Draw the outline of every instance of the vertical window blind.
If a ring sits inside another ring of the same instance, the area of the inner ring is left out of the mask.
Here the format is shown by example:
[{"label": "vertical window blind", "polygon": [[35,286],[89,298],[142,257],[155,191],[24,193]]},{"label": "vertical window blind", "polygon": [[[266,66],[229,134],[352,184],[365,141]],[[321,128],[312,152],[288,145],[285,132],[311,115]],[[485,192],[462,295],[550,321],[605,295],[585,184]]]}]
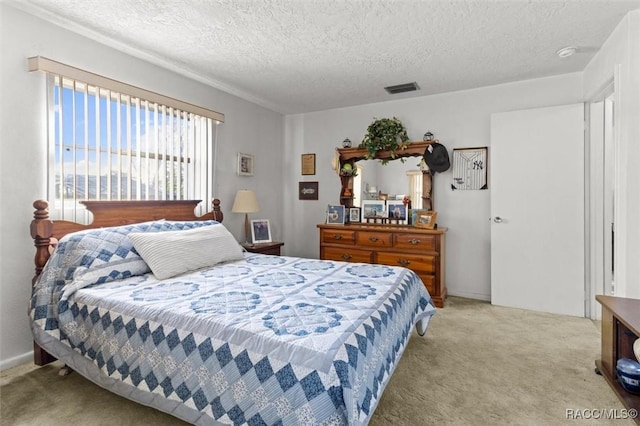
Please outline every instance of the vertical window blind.
[{"label": "vertical window blind", "polygon": [[[87,213],[79,201],[86,200],[166,200],[201,199],[198,215],[206,212],[212,199],[215,173],[216,130],[219,116],[205,116],[188,110],[190,105],[167,97],[168,102],[152,98],[161,96],[132,86],[129,92],[114,90],[109,79],[102,77],[102,85],[56,73],[47,70],[48,134],[48,193],[51,213],[61,219],[82,222],[88,221]],[[126,84],[117,82],[120,89],[128,89]]]},{"label": "vertical window blind", "polygon": [[422,171],[418,170],[411,170],[406,172],[409,182],[409,195],[411,199],[412,203],[412,209],[422,209],[423,175]]}]

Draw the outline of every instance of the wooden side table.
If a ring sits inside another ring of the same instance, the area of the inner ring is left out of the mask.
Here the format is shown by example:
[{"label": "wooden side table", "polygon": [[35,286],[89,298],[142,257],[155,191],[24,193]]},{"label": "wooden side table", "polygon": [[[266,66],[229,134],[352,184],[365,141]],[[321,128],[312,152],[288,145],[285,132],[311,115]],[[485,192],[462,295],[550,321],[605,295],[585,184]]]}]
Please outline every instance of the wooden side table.
[{"label": "wooden side table", "polygon": [[[602,306],[601,358],[596,360],[597,372],[603,376],[627,409],[633,409],[640,410],[640,395],[635,395],[626,391],[618,382],[616,368],[618,359],[627,358],[635,360],[632,346],[634,342],[640,335],[640,299],[635,299],[599,295],[595,298]],[[635,418],[636,423],[640,425],[640,418]]]},{"label": "wooden side table", "polygon": [[285,244],[282,242],[272,242],[268,243],[248,244],[243,244],[243,246],[248,252],[255,253],[280,256],[280,247]]}]

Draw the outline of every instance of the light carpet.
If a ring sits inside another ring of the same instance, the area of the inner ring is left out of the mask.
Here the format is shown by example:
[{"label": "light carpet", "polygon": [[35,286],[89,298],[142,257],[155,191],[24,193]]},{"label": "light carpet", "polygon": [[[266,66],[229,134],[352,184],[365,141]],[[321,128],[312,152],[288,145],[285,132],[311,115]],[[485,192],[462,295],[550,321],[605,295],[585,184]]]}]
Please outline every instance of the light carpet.
[{"label": "light carpet", "polygon": [[[600,333],[597,325],[587,319],[494,306],[486,302],[450,297],[444,309],[438,309],[425,336],[421,337],[414,333],[398,366],[388,385],[370,422],[371,426],[404,425],[575,425],[583,424],[627,426],[635,423],[627,419],[572,419],[567,417],[567,410],[591,416],[600,412],[591,410],[618,410],[608,413],[621,416],[623,407],[604,379],[594,373],[594,361],[600,353]],[[56,374],[61,364],[56,363],[38,368],[28,363],[0,373],[1,425],[178,425],[184,423],[174,417],[114,395],[86,380],[76,373],[62,378]]]}]

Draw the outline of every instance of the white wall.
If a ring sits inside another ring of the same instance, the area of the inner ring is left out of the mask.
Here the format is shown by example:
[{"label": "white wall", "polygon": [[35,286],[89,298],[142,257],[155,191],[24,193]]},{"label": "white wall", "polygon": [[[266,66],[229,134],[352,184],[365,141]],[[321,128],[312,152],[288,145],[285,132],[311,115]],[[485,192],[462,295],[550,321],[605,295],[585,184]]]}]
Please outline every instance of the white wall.
[{"label": "white wall", "polygon": [[[240,239],[243,235],[243,216],[231,213],[230,209],[237,189],[256,189],[261,208],[254,218],[270,218],[273,237],[280,240],[284,237],[281,210],[283,201],[282,184],[283,116],[279,114],[131,56],[125,54],[0,3],[1,88],[0,105],[0,157],[1,193],[0,221],[2,240],[0,254],[0,370],[29,360],[32,343],[26,314],[33,268],[34,247],[29,234],[33,200],[45,198],[45,81],[43,73],[27,73],[26,58],[40,55],[224,113],[226,120],[218,129],[218,160],[216,197],[221,199],[227,227]],[[239,151],[255,155],[255,177],[236,177],[236,156]]]},{"label": "white wall", "polygon": [[[397,116],[403,123],[412,141],[420,141],[427,130],[431,131],[450,152],[454,148],[490,146],[490,114],[497,112],[574,103],[582,101],[582,73],[575,73],[559,76],[424,97],[309,113],[287,118],[285,122],[285,146],[292,148],[285,151],[285,161],[298,165],[301,153],[317,153],[317,175],[312,177],[301,176],[299,166],[292,170],[285,180],[287,191],[295,195],[298,180],[319,180],[319,201],[299,201],[296,196],[285,196],[285,210],[296,222],[285,221],[285,236],[291,252],[301,256],[317,257],[319,253],[318,231],[315,225],[324,221],[324,214],[327,204],[338,204],[340,181],[330,166],[335,147],[339,147],[344,138],[349,137],[356,146],[363,138],[366,128],[374,118]],[[439,227],[447,227],[447,284],[450,294],[490,300],[490,214],[489,191],[454,191],[450,189],[451,174],[451,170],[434,176],[434,198]],[[553,149],[545,146],[545,135],[541,131],[539,149]]]},{"label": "white wall", "polygon": [[640,118],[640,9],[627,14],[586,68],[584,72],[584,92],[586,100],[590,100],[617,75],[616,88],[615,122],[616,132],[615,141],[619,154],[616,159],[615,164],[618,183],[621,190],[617,195],[616,214],[616,245],[615,252],[624,267],[616,269],[616,284],[618,288],[618,295],[640,299],[640,222],[640,169],[637,165],[637,160],[640,156],[640,126],[638,122]]}]

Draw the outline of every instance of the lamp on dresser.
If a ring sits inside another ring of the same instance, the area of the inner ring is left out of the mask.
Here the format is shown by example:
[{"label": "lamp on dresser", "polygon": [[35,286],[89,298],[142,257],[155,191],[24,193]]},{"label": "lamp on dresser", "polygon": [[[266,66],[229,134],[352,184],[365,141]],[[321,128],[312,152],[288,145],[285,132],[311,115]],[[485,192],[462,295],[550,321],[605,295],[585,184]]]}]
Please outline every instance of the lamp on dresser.
[{"label": "lamp on dresser", "polygon": [[251,243],[250,238],[250,230],[249,226],[248,213],[255,213],[259,211],[259,205],[255,193],[251,190],[239,190],[236,195],[232,208],[232,212],[237,213],[245,213],[245,222],[244,226],[245,230],[245,243]]}]

